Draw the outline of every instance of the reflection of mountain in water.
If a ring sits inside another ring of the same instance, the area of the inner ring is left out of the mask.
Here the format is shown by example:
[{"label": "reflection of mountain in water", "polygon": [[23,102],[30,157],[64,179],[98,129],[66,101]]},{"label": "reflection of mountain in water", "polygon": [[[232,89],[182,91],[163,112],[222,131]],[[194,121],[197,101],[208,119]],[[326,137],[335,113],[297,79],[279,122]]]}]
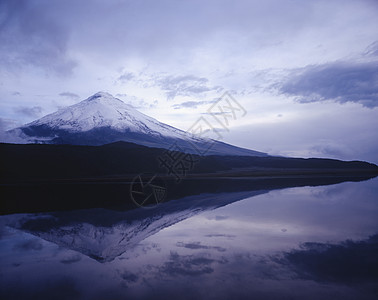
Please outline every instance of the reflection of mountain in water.
[{"label": "reflection of mountain in water", "polygon": [[[335,177],[329,178],[294,178],[285,179],[233,180],[188,180],[176,186],[176,196],[178,200],[174,200],[163,203],[152,209],[134,209],[126,211],[118,211],[100,208],[62,212],[45,213],[30,215],[12,215],[1,217],[10,226],[30,233],[60,246],[80,252],[101,262],[110,261],[133,247],[145,239],[163,229],[204,211],[211,210],[246,198],[265,193],[270,190],[288,187],[311,185],[313,186],[331,184],[352,180],[358,181],[362,178]],[[199,195],[195,195],[196,191],[203,192]]]},{"label": "reflection of mountain in water", "polygon": [[174,224],[206,210],[210,210],[245,198],[264,193],[265,192],[246,192],[197,196],[184,198],[178,201],[164,203],[153,209],[139,209],[123,212],[101,209],[82,210],[78,211],[49,213],[34,215],[27,215],[16,221],[12,216],[8,217],[12,226],[64,247],[80,252],[90,257],[102,262],[110,261],[133,247],[146,238]]},{"label": "reflection of mountain in water", "polygon": [[[110,181],[95,181],[91,182],[81,181],[67,182],[63,181],[55,182],[41,182],[17,184],[8,184],[0,185],[0,193],[7,196],[2,199],[0,214],[42,212],[64,210],[99,208],[108,208],[122,210],[135,209],[137,205],[130,199],[130,184],[123,179]],[[255,191],[279,189],[290,187],[311,186],[327,185],[350,181],[362,181],[376,176],[371,174],[325,175],[294,175],[282,176],[234,177],[220,178],[212,177],[188,178],[177,184],[171,180],[166,180],[167,194],[166,201],[180,199],[184,197],[205,194],[231,193],[243,191]]]}]

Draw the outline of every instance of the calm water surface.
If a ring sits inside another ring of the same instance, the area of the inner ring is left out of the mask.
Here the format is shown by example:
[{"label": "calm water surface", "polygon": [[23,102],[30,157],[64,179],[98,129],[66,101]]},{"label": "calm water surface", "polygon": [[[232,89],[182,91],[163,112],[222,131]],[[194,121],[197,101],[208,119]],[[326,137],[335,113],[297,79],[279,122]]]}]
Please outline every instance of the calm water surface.
[{"label": "calm water surface", "polygon": [[355,183],[348,182],[329,186],[292,188],[272,191],[211,194],[190,197],[162,204],[155,209],[141,209],[125,212],[96,209],[68,212],[37,214],[20,214],[0,217],[0,299],[165,299],[169,298],[184,299],[378,299],[378,178],[366,181]]}]

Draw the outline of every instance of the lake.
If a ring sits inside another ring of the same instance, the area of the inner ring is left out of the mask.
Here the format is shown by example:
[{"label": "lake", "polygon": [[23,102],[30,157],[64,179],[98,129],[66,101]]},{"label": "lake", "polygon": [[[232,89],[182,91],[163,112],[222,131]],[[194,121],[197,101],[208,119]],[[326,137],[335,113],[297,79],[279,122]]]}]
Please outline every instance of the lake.
[{"label": "lake", "polygon": [[0,299],[237,299],[378,299],[378,178],[358,182],[346,182],[324,186],[291,187],[286,189],[213,193],[186,196],[180,199],[163,203],[151,209],[142,208],[126,211],[96,208],[63,212],[7,215],[0,217]]}]

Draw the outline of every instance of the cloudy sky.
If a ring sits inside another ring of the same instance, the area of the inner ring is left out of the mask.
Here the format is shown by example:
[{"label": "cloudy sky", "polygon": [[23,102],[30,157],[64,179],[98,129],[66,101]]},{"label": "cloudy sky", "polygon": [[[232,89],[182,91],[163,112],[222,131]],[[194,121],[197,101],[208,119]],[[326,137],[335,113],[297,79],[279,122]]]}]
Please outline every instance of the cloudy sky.
[{"label": "cloudy sky", "polygon": [[223,134],[224,141],[240,146],[279,155],[325,157],[367,160],[378,164],[378,2],[374,0],[342,0],[326,1],[274,0],[255,1],[251,0],[215,1],[142,0],[138,1],[104,0],[81,1],[71,0],[0,0],[0,128],[4,130],[29,122],[61,107],[76,103],[99,91],[106,91],[161,121],[184,130],[188,129],[200,116],[208,117],[208,108],[227,91],[234,97],[247,113],[244,117],[237,118]]}]

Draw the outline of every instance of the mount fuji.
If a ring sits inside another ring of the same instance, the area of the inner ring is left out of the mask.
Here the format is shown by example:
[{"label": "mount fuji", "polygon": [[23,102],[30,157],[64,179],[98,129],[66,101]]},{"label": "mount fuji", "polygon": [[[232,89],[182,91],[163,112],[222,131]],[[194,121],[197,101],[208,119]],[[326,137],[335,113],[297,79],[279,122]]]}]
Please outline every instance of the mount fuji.
[{"label": "mount fuji", "polygon": [[175,150],[188,153],[207,155],[229,155],[252,156],[266,156],[268,154],[238,147],[218,141],[199,137],[163,123],[138,111],[131,106],[105,92],[98,92],[92,96],[74,105],[66,107],[23,126],[7,131],[8,135],[15,136],[22,139],[22,143],[57,144],[86,145],[96,146],[121,141],[129,142],[150,147],[169,149],[175,144]]}]

